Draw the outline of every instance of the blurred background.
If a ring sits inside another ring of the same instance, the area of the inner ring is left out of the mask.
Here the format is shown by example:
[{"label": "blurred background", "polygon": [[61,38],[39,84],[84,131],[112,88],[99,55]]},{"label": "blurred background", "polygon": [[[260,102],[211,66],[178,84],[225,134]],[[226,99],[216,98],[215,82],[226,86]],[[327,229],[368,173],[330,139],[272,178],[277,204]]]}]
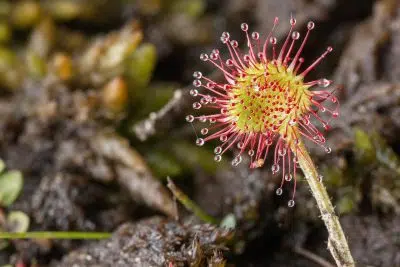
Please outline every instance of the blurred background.
[{"label": "blurred background", "polygon": [[[332,124],[333,128],[326,135],[333,152],[328,154],[312,144],[308,146],[339,215],[357,266],[400,266],[400,79],[400,3],[396,0],[80,0],[2,1],[0,8],[0,229],[7,232],[54,231],[111,232],[112,238],[100,241],[35,239],[0,241],[0,265],[13,266],[263,266],[334,266],[327,248],[327,233],[306,183],[299,177],[295,208],[286,207],[292,188],[287,185],[282,196],[274,194],[281,177],[271,175],[269,163],[261,169],[249,170],[247,162],[232,168],[229,154],[219,163],[213,161],[213,143],[198,148],[191,125],[185,122],[185,115],[193,113],[190,91],[194,70],[219,77],[214,69],[200,60],[199,54],[217,48],[224,54],[219,37],[224,30],[243,44],[245,37],[239,26],[245,21],[264,38],[277,15],[281,19],[276,34],[280,40],[286,36],[291,14],[297,19],[297,31],[304,32],[307,21],[312,20],[317,24],[304,51],[305,62],[313,61],[330,45],[335,49],[310,75],[309,79],[325,77],[340,85],[341,116]],[[206,224],[174,200],[167,186],[167,177],[209,216],[210,224]]]}]

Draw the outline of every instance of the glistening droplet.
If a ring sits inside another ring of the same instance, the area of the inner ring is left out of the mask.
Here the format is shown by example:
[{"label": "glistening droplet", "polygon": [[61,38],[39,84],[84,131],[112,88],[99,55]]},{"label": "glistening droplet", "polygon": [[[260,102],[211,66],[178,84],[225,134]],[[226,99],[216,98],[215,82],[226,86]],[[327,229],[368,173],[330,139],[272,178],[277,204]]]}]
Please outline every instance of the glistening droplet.
[{"label": "glistening droplet", "polygon": [[203,138],[197,138],[196,141],[196,145],[201,146],[203,146],[205,142]]},{"label": "glistening droplet", "polygon": [[196,79],[198,79],[202,78],[202,73],[198,71],[197,71],[193,73],[193,77]]},{"label": "glistening droplet", "polygon": [[291,181],[293,176],[291,175],[293,174],[285,174],[285,180],[287,181]]},{"label": "glistening droplet", "polygon": [[216,162],[220,162],[222,160],[222,156],[220,155],[216,155],[215,157],[214,155],[214,159]]},{"label": "glistening droplet", "polygon": [[193,104],[193,108],[195,109],[199,109],[203,106],[198,102],[194,102]]},{"label": "glistening droplet", "polygon": [[186,117],[186,121],[189,122],[193,122],[194,120],[194,116],[192,115],[187,115]]},{"label": "glistening droplet", "polygon": [[241,24],[241,28],[243,31],[247,31],[248,29],[248,24],[247,23],[243,23]]},{"label": "glistening droplet", "polygon": [[202,135],[206,135],[208,132],[209,131],[208,128],[203,128],[202,130],[201,128],[201,133]]},{"label": "glistening droplet", "polygon": [[277,190],[276,188],[276,194],[278,195],[282,195],[283,191],[282,188],[278,188]]},{"label": "glistening droplet", "polygon": [[217,146],[216,148],[215,146],[214,153],[216,154],[220,154],[222,151],[222,147],[221,146]]}]

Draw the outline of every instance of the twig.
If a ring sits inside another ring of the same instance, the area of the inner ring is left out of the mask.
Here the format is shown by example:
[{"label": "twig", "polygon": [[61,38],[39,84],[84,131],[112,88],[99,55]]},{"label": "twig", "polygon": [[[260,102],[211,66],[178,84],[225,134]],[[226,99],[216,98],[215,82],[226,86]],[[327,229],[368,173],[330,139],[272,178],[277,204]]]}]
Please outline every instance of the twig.
[{"label": "twig", "polygon": [[177,108],[182,99],[182,94],[183,96],[182,90],[178,90],[175,91],[173,96],[166,105],[162,107],[159,111],[150,113],[148,118],[142,121],[141,121],[134,125],[133,130],[136,135],[141,141],[145,141],[151,136],[155,134],[156,130],[156,121],[163,121],[164,118],[170,114],[173,110]]},{"label": "twig", "polygon": [[188,210],[192,212],[200,219],[205,222],[213,224],[217,224],[218,222],[216,219],[207,214],[194,202],[176,186],[173,182],[168,176],[167,179],[168,182],[167,186],[180,203]]},{"label": "twig", "polygon": [[318,264],[323,267],[334,267],[334,265],[333,265],[326,260],[319,256],[303,248],[297,246],[295,247],[294,247],[293,251],[298,254]]}]

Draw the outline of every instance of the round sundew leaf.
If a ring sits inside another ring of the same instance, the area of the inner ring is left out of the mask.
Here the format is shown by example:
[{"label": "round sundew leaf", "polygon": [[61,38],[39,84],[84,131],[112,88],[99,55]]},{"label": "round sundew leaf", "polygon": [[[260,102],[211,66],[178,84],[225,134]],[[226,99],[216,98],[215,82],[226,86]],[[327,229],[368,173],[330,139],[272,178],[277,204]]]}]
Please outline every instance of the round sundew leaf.
[{"label": "round sundew leaf", "polygon": [[30,218],[24,213],[20,211],[13,211],[8,214],[7,219],[7,227],[10,232],[21,233],[27,232],[29,228],[30,222]]},{"label": "round sundew leaf", "polygon": [[16,199],[21,191],[23,184],[23,180],[22,173],[18,171],[8,171],[0,176],[0,205],[3,206],[8,206],[12,204]]}]

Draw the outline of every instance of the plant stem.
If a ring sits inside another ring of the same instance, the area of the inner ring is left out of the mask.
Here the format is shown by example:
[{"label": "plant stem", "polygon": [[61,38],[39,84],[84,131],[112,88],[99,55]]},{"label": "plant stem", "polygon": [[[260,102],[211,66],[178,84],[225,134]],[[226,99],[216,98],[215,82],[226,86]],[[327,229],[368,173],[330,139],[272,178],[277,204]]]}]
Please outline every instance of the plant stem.
[{"label": "plant stem", "polygon": [[20,233],[4,232],[0,232],[0,239],[105,239],[111,237],[111,233],[101,232],[49,232],[43,231],[45,232],[39,231],[41,232],[28,232]]},{"label": "plant stem", "polygon": [[194,213],[195,217],[196,216],[203,221],[207,223],[216,224],[218,223],[216,219],[206,213],[193,201],[177,187],[169,177],[167,177],[168,182],[167,186],[171,191],[178,201],[188,210]]},{"label": "plant stem", "polygon": [[302,169],[314,197],[321,213],[322,220],[323,220],[328,231],[328,247],[337,265],[341,267],[351,267],[355,266],[346,238],[343,231],[338,217],[335,213],[334,209],[323,183],[319,180],[317,171],[303,143],[299,143],[296,147],[292,147],[293,151],[297,151],[297,156],[300,167]]}]

